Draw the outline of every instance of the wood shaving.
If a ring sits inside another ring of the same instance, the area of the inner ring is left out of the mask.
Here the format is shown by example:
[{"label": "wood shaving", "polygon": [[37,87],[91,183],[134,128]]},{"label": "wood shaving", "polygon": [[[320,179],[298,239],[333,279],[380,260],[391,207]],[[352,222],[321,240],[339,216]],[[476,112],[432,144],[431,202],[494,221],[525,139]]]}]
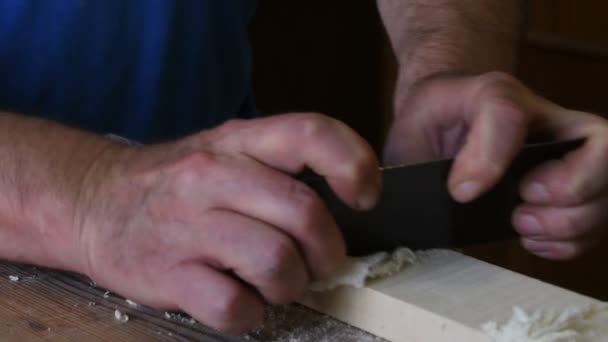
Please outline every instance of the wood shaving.
[{"label": "wood shaving", "polygon": [[114,313],[115,319],[122,323],[124,323],[128,322],[129,318],[129,316],[125,313],[123,313],[117,309],[116,309]]},{"label": "wood shaving", "polygon": [[518,307],[513,309],[513,314],[509,321],[503,323],[489,322],[482,326],[482,330],[497,342],[608,342],[608,304],[600,306],[594,305],[586,307],[572,307],[562,311],[537,310],[531,314]]},{"label": "wood shaving", "polygon": [[388,277],[401,271],[409,265],[413,264],[417,259],[416,254],[411,250],[407,248],[400,248],[391,253],[381,252],[365,257],[349,257],[345,263],[330,279],[313,283],[308,289],[319,292],[326,291],[342,286],[351,286],[357,288],[363,288],[369,280]]},{"label": "wood shaving", "polygon": [[335,342],[339,341],[366,342],[385,342],[387,341],[359,329],[349,326],[345,323],[336,320],[326,315],[320,315],[320,314],[300,305],[280,305],[276,306],[268,306],[265,312],[265,318],[264,323],[255,330],[245,335],[239,335],[241,339],[246,340],[276,342]]}]

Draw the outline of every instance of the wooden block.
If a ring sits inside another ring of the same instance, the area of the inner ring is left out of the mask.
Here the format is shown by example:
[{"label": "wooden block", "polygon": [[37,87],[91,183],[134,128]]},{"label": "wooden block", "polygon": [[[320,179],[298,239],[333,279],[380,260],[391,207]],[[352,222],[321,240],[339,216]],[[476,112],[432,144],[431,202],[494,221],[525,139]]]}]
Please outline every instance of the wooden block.
[{"label": "wooden block", "polygon": [[419,262],[392,277],[371,282],[364,288],[343,287],[324,293],[309,292],[301,303],[307,306],[374,334],[392,341],[416,342],[451,341],[491,342],[490,337],[483,333],[480,326],[489,321],[506,322],[512,315],[514,306],[532,312],[540,309],[563,310],[569,307],[601,303],[597,300],[503,269],[456,252],[446,251],[422,252]]}]

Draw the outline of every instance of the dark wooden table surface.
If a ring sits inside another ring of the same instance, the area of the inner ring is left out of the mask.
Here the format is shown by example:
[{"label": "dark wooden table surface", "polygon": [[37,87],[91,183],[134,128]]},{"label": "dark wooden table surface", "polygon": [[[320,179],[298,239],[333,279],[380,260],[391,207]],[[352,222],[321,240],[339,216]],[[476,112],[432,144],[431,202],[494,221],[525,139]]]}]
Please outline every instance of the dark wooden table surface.
[{"label": "dark wooden table surface", "polygon": [[[85,278],[72,274],[5,262],[0,264],[0,341],[192,341],[286,341],[290,342],[309,341],[377,341],[381,340],[352,327],[298,305],[292,305],[268,308],[264,325],[250,334],[235,336],[221,334],[191,320],[187,316],[155,310],[140,305],[131,307],[121,296],[113,294],[104,295],[106,290],[95,286]],[[608,300],[607,248],[602,248],[576,261],[565,263],[547,262],[528,255],[514,241],[470,248],[464,251],[470,255],[603,300]],[[114,318],[117,309],[128,315],[129,320],[123,324]]]}]

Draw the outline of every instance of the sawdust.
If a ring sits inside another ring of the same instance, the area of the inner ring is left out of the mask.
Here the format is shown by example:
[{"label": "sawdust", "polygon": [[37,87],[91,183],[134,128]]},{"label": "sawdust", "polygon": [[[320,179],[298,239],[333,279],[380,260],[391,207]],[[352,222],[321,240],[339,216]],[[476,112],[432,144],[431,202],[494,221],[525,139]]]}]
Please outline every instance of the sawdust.
[{"label": "sawdust", "polygon": [[246,340],[261,341],[288,342],[325,342],[346,341],[369,342],[380,342],[385,340],[375,336],[325,315],[320,314],[312,310],[300,305],[284,305],[280,306],[267,307],[264,323],[256,330],[246,335],[241,336]]},{"label": "sawdust", "polygon": [[184,324],[194,325],[198,322],[193,318],[185,314],[177,313],[176,313],[165,311],[164,314],[165,319],[170,320],[178,321]]}]

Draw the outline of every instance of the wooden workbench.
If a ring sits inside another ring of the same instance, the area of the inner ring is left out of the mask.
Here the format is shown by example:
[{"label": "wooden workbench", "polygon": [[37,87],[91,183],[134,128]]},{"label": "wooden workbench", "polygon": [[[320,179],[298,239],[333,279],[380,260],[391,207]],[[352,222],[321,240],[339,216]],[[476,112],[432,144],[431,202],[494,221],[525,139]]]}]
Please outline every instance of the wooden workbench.
[{"label": "wooden workbench", "polygon": [[[104,295],[107,290],[97,287],[86,278],[73,274],[4,262],[0,266],[0,341],[155,341],[290,341],[382,341],[377,338],[347,325],[298,305],[269,308],[265,322],[259,329],[246,335],[234,336],[218,333],[198,323],[193,323],[188,317],[151,309],[140,305],[133,307],[120,296],[113,294]],[[604,300],[608,300],[608,278],[605,272],[597,272],[608,254],[604,248],[580,260],[569,263],[550,263],[533,257],[523,252],[515,241],[487,246],[480,246],[466,250],[468,254]],[[115,319],[114,314],[116,309],[129,315],[129,322],[122,323]]]}]

